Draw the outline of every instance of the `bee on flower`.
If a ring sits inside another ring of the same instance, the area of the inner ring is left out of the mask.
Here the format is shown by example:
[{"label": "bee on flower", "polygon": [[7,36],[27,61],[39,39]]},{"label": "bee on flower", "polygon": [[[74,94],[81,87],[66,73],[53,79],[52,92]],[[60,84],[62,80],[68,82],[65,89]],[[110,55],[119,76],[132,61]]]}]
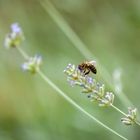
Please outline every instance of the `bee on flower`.
[{"label": "bee on flower", "polygon": [[[87,60],[86,63],[82,63],[77,66],[76,66],[72,64],[68,64],[68,65],[64,71],[64,72],[67,76],[67,79],[70,84],[70,85],[74,86],[76,85],[82,87],[82,93],[85,93],[90,100],[93,101],[98,101],[100,107],[101,106],[111,106],[109,105],[113,104],[114,98],[114,94],[111,92],[105,92],[105,88],[104,84],[100,84],[99,82],[96,82],[96,80],[88,75],[91,70],[95,75],[97,71],[95,65],[94,66],[95,62],[96,61],[91,61],[90,64]],[[94,62],[94,64],[92,63]]]},{"label": "bee on flower", "polygon": [[84,62],[78,65],[78,69],[82,72],[85,74],[83,75],[87,75],[91,72],[95,74],[97,73],[96,65],[96,61],[84,61]]}]

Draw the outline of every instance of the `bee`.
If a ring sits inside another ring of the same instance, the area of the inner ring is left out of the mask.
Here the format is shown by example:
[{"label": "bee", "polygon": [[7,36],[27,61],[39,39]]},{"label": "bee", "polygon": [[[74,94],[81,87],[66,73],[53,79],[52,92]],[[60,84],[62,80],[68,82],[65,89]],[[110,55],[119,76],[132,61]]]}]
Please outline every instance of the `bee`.
[{"label": "bee", "polygon": [[96,61],[86,61],[78,65],[78,69],[82,72],[85,74],[83,75],[87,75],[91,72],[90,71],[95,74],[97,73],[97,70],[95,66],[96,65]]}]

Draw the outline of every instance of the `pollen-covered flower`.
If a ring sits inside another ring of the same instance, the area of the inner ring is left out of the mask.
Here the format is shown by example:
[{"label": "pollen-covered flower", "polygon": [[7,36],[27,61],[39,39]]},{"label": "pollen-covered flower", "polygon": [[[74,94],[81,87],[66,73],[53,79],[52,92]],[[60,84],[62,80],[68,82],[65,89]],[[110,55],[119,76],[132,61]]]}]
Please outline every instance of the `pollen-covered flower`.
[{"label": "pollen-covered flower", "polygon": [[40,69],[40,65],[42,64],[42,57],[38,55],[33,56],[35,57],[30,57],[29,60],[22,65],[22,69],[25,71],[28,71],[34,74]]},{"label": "pollen-covered flower", "polygon": [[84,74],[79,68],[74,65],[70,64],[69,64],[64,71],[64,73],[67,75],[67,79],[70,84],[70,85],[75,86],[73,85],[77,85],[81,87],[82,87],[82,93],[85,93],[90,100],[92,101],[96,101],[98,102],[100,106],[111,106],[109,105],[113,104],[114,98],[114,94],[110,92],[105,92],[105,87],[104,85],[97,82],[96,81],[96,80],[89,76]]},{"label": "pollen-covered flower", "polygon": [[137,110],[136,108],[133,109],[129,107],[128,110],[128,112],[127,117],[125,117],[121,119],[122,123],[124,123],[126,125],[131,125],[135,123],[136,122]]},{"label": "pollen-covered flower", "polygon": [[20,46],[20,45],[24,39],[24,37],[21,27],[17,24],[19,23],[15,23],[11,25],[11,32],[7,34],[5,38],[4,43],[5,48],[12,48]]}]

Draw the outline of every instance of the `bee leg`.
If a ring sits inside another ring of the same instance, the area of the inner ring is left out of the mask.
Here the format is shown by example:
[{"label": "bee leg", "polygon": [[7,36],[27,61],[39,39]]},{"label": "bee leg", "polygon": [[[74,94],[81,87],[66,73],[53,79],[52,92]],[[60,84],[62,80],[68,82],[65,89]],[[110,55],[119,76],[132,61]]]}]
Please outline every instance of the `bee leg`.
[{"label": "bee leg", "polygon": [[84,70],[83,72],[85,75],[86,71],[86,70]]},{"label": "bee leg", "polygon": [[88,70],[85,74],[85,75],[89,74],[90,70]]}]

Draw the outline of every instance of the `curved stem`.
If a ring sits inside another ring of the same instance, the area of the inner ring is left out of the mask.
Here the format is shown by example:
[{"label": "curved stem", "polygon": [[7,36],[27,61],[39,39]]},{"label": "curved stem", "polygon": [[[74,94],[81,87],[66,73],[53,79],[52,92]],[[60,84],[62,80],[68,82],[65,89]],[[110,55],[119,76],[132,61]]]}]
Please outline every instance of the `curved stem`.
[{"label": "curved stem", "polygon": [[[84,114],[86,115],[100,125],[112,133],[116,135],[122,139],[124,140],[128,140],[128,139],[121,135],[117,132],[112,129],[100,121],[92,115],[85,110],[75,102],[69,97],[61,90],[46,76],[43,72],[39,70],[38,73],[44,81],[48,84],[56,91],[58,91],[56,92],[60,94],[58,95],[60,95],[65,99],[72,105]],[[18,47],[18,50],[22,56],[26,59],[27,59],[29,58],[27,54],[20,48],[20,50]]]}]

